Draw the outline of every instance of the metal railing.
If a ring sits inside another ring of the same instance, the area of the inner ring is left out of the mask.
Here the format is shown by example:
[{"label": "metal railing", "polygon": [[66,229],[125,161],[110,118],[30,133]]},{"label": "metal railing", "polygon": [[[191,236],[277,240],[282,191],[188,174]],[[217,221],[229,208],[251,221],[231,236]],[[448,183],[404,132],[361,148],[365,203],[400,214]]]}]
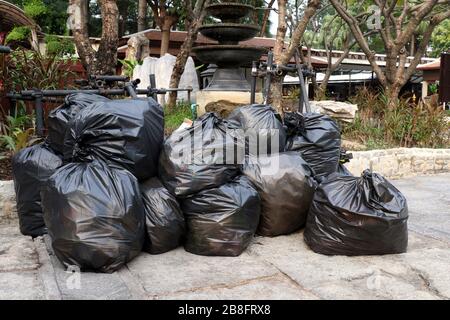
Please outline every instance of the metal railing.
[{"label": "metal railing", "polygon": [[17,101],[33,101],[35,106],[36,128],[36,134],[43,137],[44,131],[44,102],[55,102],[55,98],[64,97],[71,94],[78,93],[98,94],[105,96],[128,96],[132,98],[138,98],[138,95],[145,95],[152,98],[157,102],[157,95],[161,94],[165,94],[169,92],[187,91],[188,95],[188,103],[191,104],[191,99],[192,87],[167,89],[163,88],[156,88],[155,76],[151,73],[150,78],[150,85],[145,89],[136,89],[140,82],[139,78],[130,82],[129,77],[119,76],[92,76],[87,80],[77,80],[76,83],[81,86],[81,89],[42,90],[38,89],[23,90],[19,92],[9,92],[6,96],[10,101],[10,115],[16,114],[16,109]]}]

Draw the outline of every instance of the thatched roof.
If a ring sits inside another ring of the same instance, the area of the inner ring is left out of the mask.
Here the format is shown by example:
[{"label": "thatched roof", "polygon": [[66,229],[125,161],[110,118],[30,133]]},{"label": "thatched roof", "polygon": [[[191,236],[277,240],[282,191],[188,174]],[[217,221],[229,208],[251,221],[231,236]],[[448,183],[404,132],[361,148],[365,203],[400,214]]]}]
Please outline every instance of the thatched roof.
[{"label": "thatched roof", "polygon": [[38,26],[32,18],[28,17],[22,9],[13,4],[6,1],[0,0],[0,31],[7,31],[11,30],[14,26],[28,26],[34,29],[40,30]]}]

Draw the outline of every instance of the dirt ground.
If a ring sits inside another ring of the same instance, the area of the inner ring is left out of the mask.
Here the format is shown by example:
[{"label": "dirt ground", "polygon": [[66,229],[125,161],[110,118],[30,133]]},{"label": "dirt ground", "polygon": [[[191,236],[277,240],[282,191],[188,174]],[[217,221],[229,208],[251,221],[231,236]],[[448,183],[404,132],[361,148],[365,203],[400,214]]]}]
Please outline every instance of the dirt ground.
[{"label": "dirt ground", "polygon": [[12,173],[11,158],[7,157],[9,158],[1,159],[0,160],[0,180],[12,180]]}]

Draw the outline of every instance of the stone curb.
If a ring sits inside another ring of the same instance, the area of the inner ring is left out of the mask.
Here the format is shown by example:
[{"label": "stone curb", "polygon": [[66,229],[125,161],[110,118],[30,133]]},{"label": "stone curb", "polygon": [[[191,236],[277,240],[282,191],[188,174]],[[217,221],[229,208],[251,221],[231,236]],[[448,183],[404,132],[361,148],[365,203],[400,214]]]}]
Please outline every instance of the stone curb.
[{"label": "stone curb", "polygon": [[387,178],[393,179],[423,175],[443,173],[450,172],[450,149],[407,148],[397,148],[393,149],[364,151],[348,151],[353,154],[353,159],[345,165],[353,175],[359,176],[365,169],[370,169],[381,174]]},{"label": "stone curb", "polygon": [[44,237],[38,237],[33,240],[36,250],[38,254],[38,258],[40,265],[38,270],[40,278],[42,282],[43,287],[46,300],[62,300],[62,296],[56,278],[56,273],[50,258],[46,243],[45,242]]}]

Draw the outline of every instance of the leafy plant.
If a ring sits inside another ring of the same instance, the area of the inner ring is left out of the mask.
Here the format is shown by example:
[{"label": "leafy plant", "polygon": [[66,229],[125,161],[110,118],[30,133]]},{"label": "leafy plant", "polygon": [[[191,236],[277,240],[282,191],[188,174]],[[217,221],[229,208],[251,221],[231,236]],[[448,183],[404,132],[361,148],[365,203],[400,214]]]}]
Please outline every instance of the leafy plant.
[{"label": "leafy plant", "polygon": [[382,93],[374,93],[367,89],[363,89],[350,99],[352,102],[358,104],[358,113],[353,123],[343,125],[343,136],[348,139],[355,140],[365,144],[368,149],[400,146],[401,147],[427,147],[438,148],[450,146],[450,125],[446,119],[446,113],[438,103],[436,99],[421,100],[416,104],[409,99],[402,98],[398,99],[396,108],[387,108],[388,98]]},{"label": "leafy plant", "polygon": [[119,59],[119,61],[122,65],[124,69],[124,75],[131,78],[133,75],[134,70],[137,65],[142,65],[143,63],[143,61],[132,59],[133,60],[123,59]]},{"label": "leafy plant", "polygon": [[13,154],[19,151],[40,141],[42,139],[35,136],[34,125],[32,120],[32,116],[24,114],[14,116],[6,116],[6,123],[2,123],[0,130],[0,150],[4,150],[0,154],[0,159],[6,158],[8,155]]},{"label": "leafy plant", "polygon": [[47,13],[47,8],[43,1],[41,0],[27,0],[24,4],[24,10],[27,15],[33,18],[37,18],[42,16]]},{"label": "leafy plant", "polygon": [[74,73],[67,69],[67,63],[70,61],[58,55],[43,55],[39,52],[33,50],[17,49],[8,56],[7,71],[7,77],[5,77],[5,87],[9,90],[13,90],[17,91],[34,88],[47,89],[55,89],[59,88],[67,83],[69,79],[74,77]]},{"label": "leafy plant", "polygon": [[178,102],[174,108],[170,108],[166,106],[164,109],[165,115],[165,130],[166,134],[171,134],[175,130],[182,124],[185,119],[192,119],[192,113],[190,105],[187,103],[182,102]]},{"label": "leafy plant", "polygon": [[30,28],[25,26],[18,26],[20,27],[15,27],[10,31],[5,40],[5,43],[10,43],[14,41],[24,41],[30,38],[31,32]]},{"label": "leafy plant", "polygon": [[54,55],[59,56],[70,55],[74,55],[75,53],[75,47],[73,43],[70,39],[66,38],[62,38],[54,35],[46,35],[45,39],[46,43],[47,56],[48,55]]},{"label": "leafy plant", "polygon": [[431,94],[437,94],[438,92],[439,84],[437,83],[433,83],[429,85],[429,90]]}]

